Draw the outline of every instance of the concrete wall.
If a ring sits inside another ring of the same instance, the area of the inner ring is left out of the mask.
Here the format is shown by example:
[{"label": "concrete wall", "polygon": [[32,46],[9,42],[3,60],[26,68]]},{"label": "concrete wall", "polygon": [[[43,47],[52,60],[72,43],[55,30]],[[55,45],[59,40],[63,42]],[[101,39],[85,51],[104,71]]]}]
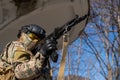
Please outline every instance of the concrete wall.
[{"label": "concrete wall", "polygon": [[[42,26],[47,32],[47,34],[50,34],[53,30],[54,32],[54,28],[62,26],[64,24],[74,18],[77,13],[80,16],[82,16],[88,13],[88,0],[76,0],[73,2],[71,2],[67,0],[63,2],[59,3],[58,3],[54,0],[53,0],[55,4],[49,3],[46,7],[45,5],[43,9],[39,8],[28,14],[23,16],[12,22],[3,29],[0,32],[0,48],[1,46],[0,51],[4,47],[7,42],[8,44],[8,42],[16,39],[16,35],[21,26],[25,25],[26,24],[37,24]],[[84,29],[86,21],[85,19],[84,21],[83,21],[72,29],[70,32],[70,43],[76,39],[78,36],[79,38],[80,32]],[[62,46],[62,39],[63,38],[59,39],[59,43],[58,46],[60,50]]]}]

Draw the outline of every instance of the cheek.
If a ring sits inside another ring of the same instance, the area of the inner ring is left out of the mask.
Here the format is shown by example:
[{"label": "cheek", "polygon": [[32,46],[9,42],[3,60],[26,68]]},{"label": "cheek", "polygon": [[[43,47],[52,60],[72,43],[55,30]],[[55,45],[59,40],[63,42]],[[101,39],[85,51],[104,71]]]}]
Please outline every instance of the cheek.
[{"label": "cheek", "polygon": [[21,38],[19,39],[23,41],[25,39],[23,37],[19,37]]}]

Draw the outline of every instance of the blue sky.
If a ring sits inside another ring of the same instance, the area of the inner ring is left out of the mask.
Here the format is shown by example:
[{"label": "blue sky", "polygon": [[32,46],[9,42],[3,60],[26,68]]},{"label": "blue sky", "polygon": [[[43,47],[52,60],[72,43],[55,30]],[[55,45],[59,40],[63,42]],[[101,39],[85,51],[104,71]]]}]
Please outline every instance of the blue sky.
[{"label": "blue sky", "polygon": [[[102,71],[99,64],[97,59],[96,58],[96,57],[90,47],[87,45],[85,40],[83,39],[77,38],[79,39],[77,39],[69,46],[68,53],[66,61],[65,75],[71,75],[69,74],[78,75],[83,77],[87,77],[91,79],[92,80],[105,80],[103,76],[100,74]],[[94,43],[94,45],[96,48],[100,53],[99,55],[100,55],[105,62],[106,62],[106,58],[105,51],[103,47],[104,47],[101,41],[100,41],[98,36],[97,35],[97,34],[91,36],[89,36],[89,40]],[[95,27],[94,23],[90,23],[86,26],[91,27],[87,30],[86,28],[86,32],[91,33],[97,33],[96,32],[93,27],[94,25]],[[113,34],[114,33],[109,33],[109,38],[112,43],[115,37]],[[107,71],[104,65],[104,64],[102,64],[103,67],[105,72],[106,72],[107,75]],[[68,64],[70,64],[70,67],[68,67]],[[75,70],[76,68],[80,68],[79,69]],[[111,61],[111,56],[110,59]],[[69,63],[68,61],[69,59]],[[61,54],[61,51],[60,52]]]}]

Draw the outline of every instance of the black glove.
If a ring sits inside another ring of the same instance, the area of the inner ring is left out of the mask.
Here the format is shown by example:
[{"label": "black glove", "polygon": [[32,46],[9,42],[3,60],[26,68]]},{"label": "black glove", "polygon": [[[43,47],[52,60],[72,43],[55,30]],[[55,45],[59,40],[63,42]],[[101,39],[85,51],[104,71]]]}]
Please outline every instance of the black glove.
[{"label": "black glove", "polygon": [[43,55],[44,56],[46,57],[51,55],[51,54],[57,50],[57,41],[52,39],[48,39],[48,41],[47,39],[44,45],[43,45],[40,51]]},{"label": "black glove", "polygon": [[55,51],[53,51],[51,55],[50,56],[50,57],[53,62],[57,62],[58,58],[58,53]]}]

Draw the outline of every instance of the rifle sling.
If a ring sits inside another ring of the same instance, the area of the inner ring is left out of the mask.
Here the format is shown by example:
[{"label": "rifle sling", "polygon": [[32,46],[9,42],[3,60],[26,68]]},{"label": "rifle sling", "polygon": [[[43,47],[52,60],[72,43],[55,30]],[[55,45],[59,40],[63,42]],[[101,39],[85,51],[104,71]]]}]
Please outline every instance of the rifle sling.
[{"label": "rifle sling", "polygon": [[67,51],[68,47],[69,38],[69,34],[65,34],[63,37],[63,44],[62,55],[62,59],[60,65],[58,76],[57,80],[63,80],[64,76],[64,72],[66,60]]}]

